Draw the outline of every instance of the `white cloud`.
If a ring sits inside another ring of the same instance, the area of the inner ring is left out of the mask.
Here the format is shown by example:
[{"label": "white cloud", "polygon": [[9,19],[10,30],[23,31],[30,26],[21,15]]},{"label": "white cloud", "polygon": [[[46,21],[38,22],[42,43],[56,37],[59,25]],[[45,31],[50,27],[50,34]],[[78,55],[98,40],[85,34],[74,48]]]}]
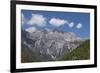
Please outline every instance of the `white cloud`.
[{"label": "white cloud", "polygon": [[30,28],[25,29],[26,31],[32,33],[36,31],[37,29],[34,27],[28,27]]},{"label": "white cloud", "polygon": [[48,28],[44,28],[45,30],[50,31],[52,30]]},{"label": "white cloud", "polygon": [[72,22],[67,25],[72,28],[74,26],[74,22]]},{"label": "white cloud", "polygon": [[77,30],[78,29],[82,28],[82,24],[80,23],[79,22],[76,26]]},{"label": "white cloud", "polygon": [[25,22],[25,18],[23,12],[21,15],[21,19],[22,23],[21,22],[22,26]]},{"label": "white cloud", "polygon": [[65,24],[66,22],[67,24],[67,21],[62,19],[57,18],[53,18],[48,22],[52,25],[58,27]]},{"label": "white cloud", "polygon": [[46,19],[43,15],[37,14],[32,14],[32,16],[30,20],[29,19],[28,24],[32,25],[41,26],[39,27],[44,27],[46,24]]}]

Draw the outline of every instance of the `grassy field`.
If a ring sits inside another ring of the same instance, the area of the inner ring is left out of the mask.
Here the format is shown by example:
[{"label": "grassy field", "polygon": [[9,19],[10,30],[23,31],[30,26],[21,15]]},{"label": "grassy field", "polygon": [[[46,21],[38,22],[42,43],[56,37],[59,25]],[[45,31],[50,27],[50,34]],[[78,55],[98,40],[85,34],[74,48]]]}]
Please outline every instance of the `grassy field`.
[{"label": "grassy field", "polygon": [[88,40],[84,42],[78,47],[71,52],[67,53],[65,53],[62,59],[63,60],[83,60],[90,59],[90,40]]}]

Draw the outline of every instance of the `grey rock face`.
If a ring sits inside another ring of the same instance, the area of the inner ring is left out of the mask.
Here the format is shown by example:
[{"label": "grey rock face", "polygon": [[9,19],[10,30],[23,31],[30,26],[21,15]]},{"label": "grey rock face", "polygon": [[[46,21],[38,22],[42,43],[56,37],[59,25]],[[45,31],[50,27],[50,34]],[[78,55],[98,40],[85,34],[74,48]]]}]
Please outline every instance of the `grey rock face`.
[{"label": "grey rock face", "polygon": [[62,57],[64,53],[68,52],[72,52],[71,51],[79,46],[83,40],[81,39],[77,39],[80,37],[77,37],[74,33],[70,32],[66,32],[52,31],[42,30],[38,30],[32,33],[27,32],[22,30],[22,43],[30,49],[41,61],[49,61],[49,60],[53,61],[58,60]]}]

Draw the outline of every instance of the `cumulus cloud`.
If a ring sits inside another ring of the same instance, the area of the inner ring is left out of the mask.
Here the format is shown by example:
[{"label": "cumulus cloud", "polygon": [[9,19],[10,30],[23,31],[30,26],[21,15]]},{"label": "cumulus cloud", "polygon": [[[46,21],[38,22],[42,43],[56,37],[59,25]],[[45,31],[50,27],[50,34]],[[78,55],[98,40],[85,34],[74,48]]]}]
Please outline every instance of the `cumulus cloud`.
[{"label": "cumulus cloud", "polygon": [[67,25],[72,28],[74,26],[74,22],[72,22]]},{"label": "cumulus cloud", "polygon": [[52,30],[48,28],[44,28],[45,30],[50,31]]},{"label": "cumulus cloud", "polygon": [[30,27],[24,30],[28,31],[26,32],[32,33],[36,31],[37,29],[34,27]]},{"label": "cumulus cloud", "polygon": [[62,19],[56,18],[50,18],[52,19],[48,22],[52,25],[58,27],[65,24],[66,22],[67,24],[67,21]]},{"label": "cumulus cloud", "polygon": [[82,28],[82,24],[80,23],[79,22],[76,26],[77,30],[78,29]]},{"label": "cumulus cloud", "polygon": [[46,19],[43,15],[37,14],[32,14],[32,16],[30,20],[29,20],[27,24],[31,25],[35,25],[37,26],[44,27],[46,24]]},{"label": "cumulus cloud", "polygon": [[25,18],[23,12],[21,15],[21,22],[22,20],[21,24],[23,25],[25,22]]},{"label": "cumulus cloud", "polygon": [[[31,18],[28,20],[26,20],[24,15],[22,12],[21,17],[21,25],[25,24],[25,23],[29,25],[34,25],[39,27],[43,27],[47,26],[47,24],[46,26],[47,22],[51,25],[56,26],[54,27],[58,27],[66,24],[67,25],[69,26],[67,27],[73,28],[73,27],[78,29],[82,28],[83,25],[80,23],[79,22],[76,26],[75,22],[70,22],[69,24],[69,21],[64,19],[56,18],[51,18],[48,22],[46,18],[47,17],[42,16],[44,15],[38,14],[32,14]],[[33,32],[37,29],[34,27],[29,27],[31,28],[27,28],[26,31],[31,32]]]}]

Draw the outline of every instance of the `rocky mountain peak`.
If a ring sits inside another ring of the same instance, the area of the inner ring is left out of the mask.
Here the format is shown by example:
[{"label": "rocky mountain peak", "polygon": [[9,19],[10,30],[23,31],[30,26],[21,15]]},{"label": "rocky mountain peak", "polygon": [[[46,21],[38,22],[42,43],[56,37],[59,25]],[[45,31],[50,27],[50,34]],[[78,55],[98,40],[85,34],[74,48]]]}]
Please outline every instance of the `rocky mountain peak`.
[{"label": "rocky mountain peak", "polygon": [[[24,39],[22,39],[22,44],[24,44],[29,49],[37,56],[42,60],[56,60],[60,59],[65,52],[70,52],[81,44],[82,40],[81,42],[78,38],[77,40],[78,37],[74,34],[76,33],[70,32],[62,32],[64,33],[57,31],[58,30],[53,31],[46,29],[42,30],[38,30],[32,33],[27,32],[25,35],[25,32],[27,31],[22,31],[22,35],[24,32],[24,35],[20,36],[23,38],[24,36]],[[77,43],[75,42],[76,40],[77,42]]]}]

